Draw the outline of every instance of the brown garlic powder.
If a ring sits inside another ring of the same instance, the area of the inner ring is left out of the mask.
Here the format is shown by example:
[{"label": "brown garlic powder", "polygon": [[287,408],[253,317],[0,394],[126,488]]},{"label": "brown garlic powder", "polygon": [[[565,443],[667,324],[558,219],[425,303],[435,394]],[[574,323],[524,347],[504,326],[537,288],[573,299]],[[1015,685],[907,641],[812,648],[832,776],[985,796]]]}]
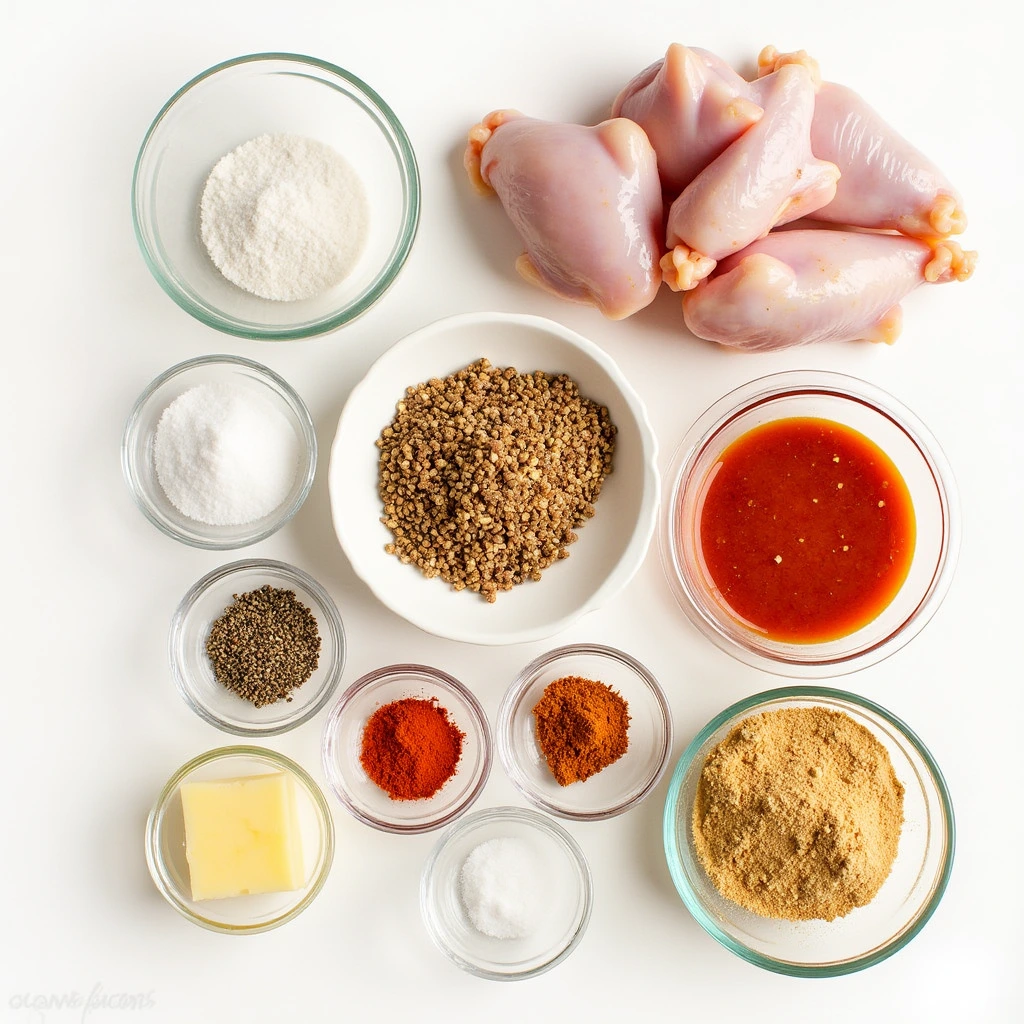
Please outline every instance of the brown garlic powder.
[{"label": "brown garlic powder", "polygon": [[904,788],[895,775],[887,750],[870,731],[846,714],[821,707],[797,707],[772,710],[743,719],[707,756],[698,786],[692,821],[696,852],[710,879],[723,896],[760,916],[793,920],[832,920],[872,901],[888,876],[896,856],[902,823]]}]

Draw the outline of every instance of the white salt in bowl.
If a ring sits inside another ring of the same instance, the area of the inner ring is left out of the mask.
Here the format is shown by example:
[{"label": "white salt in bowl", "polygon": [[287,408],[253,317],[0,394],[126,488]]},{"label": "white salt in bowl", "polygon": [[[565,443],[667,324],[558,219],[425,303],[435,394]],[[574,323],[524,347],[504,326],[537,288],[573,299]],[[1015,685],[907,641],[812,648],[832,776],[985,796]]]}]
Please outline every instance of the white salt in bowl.
[{"label": "white salt in bowl", "polygon": [[[317,460],[317,442],[313,422],[305,403],[284,379],[260,363],[231,355],[208,355],[182,362],[160,374],[139,396],[126,422],[121,447],[122,470],[133,499],[148,520],[169,537],[195,547],[216,550],[236,549],[263,540],[278,530],[298,511],[312,486]],[[269,513],[253,521],[235,526],[213,526],[188,517],[172,504],[157,477],[154,455],[154,440],[161,415],[174,400],[193,387],[209,384],[227,384],[243,389],[281,414],[293,432],[298,455],[294,480],[282,502]]]},{"label": "white salt in bowl", "polygon": [[[484,645],[523,643],[552,636],[591,611],[607,604],[628,584],[644,560],[657,520],[660,497],[657,441],[644,404],[615,362],[596,344],[556,322],[536,316],[489,312],[458,315],[437,321],[400,340],[382,355],[351,393],[341,415],[332,450],[328,479],[335,532],[355,571],[383,604],[415,625],[439,637]],[[528,581],[498,594],[493,605],[468,590],[457,592],[441,578],[427,579],[417,568],[384,551],[393,535],[381,521],[383,509],[378,490],[379,450],[374,443],[393,418],[408,386],[453,373],[484,356],[496,367],[569,375],[578,385],[582,396],[607,407],[617,431],[613,467],[594,506],[595,512],[578,531],[578,540],[569,546],[569,555],[545,569],[539,581]]]},{"label": "white salt in bowl", "polygon": [[[145,136],[136,163],[132,188],[132,211],[136,237],[145,261],[159,285],[184,311],[217,330],[250,339],[283,340],[306,338],[333,331],[364,313],[390,288],[407,259],[416,234],[420,208],[419,173],[410,140],[394,112],[373,89],[346,70],[315,58],[287,53],[264,53],[244,56],[211,67],[186,84],[164,105]],[[369,210],[368,235],[361,254],[348,276],[320,295],[297,301],[276,301],[258,297],[230,282],[213,264],[198,230],[200,201],[207,177],[221,158],[252,138],[282,134],[303,136],[330,146],[346,160],[363,185]]]},{"label": "white salt in bowl", "polygon": [[[669,784],[663,818],[663,841],[669,872],[682,901],[703,929],[724,947],[751,964],[773,972],[796,977],[832,977],[860,971],[891,957],[921,931],[940,903],[952,870],[956,828],[949,793],[938,764],[918,736],[895,715],[865,698],[837,689],[815,686],[791,686],[755,694],[723,710],[698,733],[679,759]],[[769,711],[815,706],[845,714],[872,733],[888,752],[896,777],[904,786],[904,819],[896,858],[890,874],[872,901],[833,921],[816,920],[796,921],[760,917],[721,895],[695,853],[692,814],[701,775],[708,753],[747,717]]]},{"label": "white salt in bowl", "polygon": [[[589,865],[579,845],[556,821],[536,811],[506,805],[475,812],[445,830],[424,866],[420,887],[420,905],[423,922],[433,942],[449,960],[468,973],[491,980],[514,981],[541,975],[565,960],[580,944],[589,922],[593,904],[593,884]],[[526,892],[515,894],[522,899],[530,927],[521,937],[498,938],[477,929],[468,912],[461,891],[461,870],[468,856],[484,841],[508,838],[527,849]]]},{"label": "white salt in bowl", "polygon": [[[334,826],[325,796],[311,776],[293,760],[275,751],[255,746],[228,746],[207,751],[184,764],[171,776],[157,797],[146,824],[145,847],[149,872],[162,897],[179,913],[194,924],[217,932],[239,935],[267,931],[290,921],[311,904],[325,884],[334,856]],[[304,885],[293,891],[195,901],[192,897],[189,869],[185,853],[185,832],[180,787],[185,782],[218,780],[266,774],[283,771],[292,777],[295,789],[304,869]]]}]

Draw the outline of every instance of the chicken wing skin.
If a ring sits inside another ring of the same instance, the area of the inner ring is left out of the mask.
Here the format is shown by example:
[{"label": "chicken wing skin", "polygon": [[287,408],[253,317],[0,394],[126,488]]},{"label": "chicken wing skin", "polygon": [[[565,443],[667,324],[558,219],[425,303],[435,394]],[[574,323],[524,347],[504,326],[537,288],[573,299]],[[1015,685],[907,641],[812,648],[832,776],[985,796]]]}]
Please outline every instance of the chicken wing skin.
[{"label": "chicken wing skin", "polygon": [[[842,174],[833,201],[815,213],[815,220],[867,228],[896,230],[911,236],[928,239],[944,238],[962,232],[968,224],[960,196],[944,174],[923,154],[899,134],[853,90],[835,83],[823,82],[818,92],[811,127],[811,146],[816,157],[837,164]],[[781,53],[769,45],[758,56],[759,75],[771,74],[786,63],[799,57],[799,53]]]},{"label": "chicken wing skin", "polygon": [[920,284],[967,279],[973,271],[977,253],[964,251],[953,241],[931,243],[895,234],[796,228],[772,233],[719,263],[712,277],[682,297],[685,325],[698,337],[743,350],[775,350],[826,340],[868,340],[892,343],[900,333],[902,321],[901,300]]},{"label": "chicken wing skin", "polygon": [[811,61],[783,63],[778,70],[750,85],[765,113],[686,187],[670,207],[666,228],[667,253],[661,261],[665,280],[674,290],[687,290],[709,275],[717,261],[743,249],[775,226],[819,210],[834,198],[839,172],[834,164],[816,158],[811,149],[810,128],[814,110],[816,81]]},{"label": "chicken wing skin", "polygon": [[663,207],[655,154],[644,131],[631,120],[617,117],[594,126],[549,122],[524,116],[515,110],[493,111],[470,131],[464,162],[472,182],[482,192],[495,192],[526,247],[515,266],[525,279],[561,297],[595,306],[609,319],[622,319],[651,303],[659,287]]},{"label": "chicken wing skin", "polygon": [[708,51],[672,43],[663,59],[646,68],[626,85],[614,101],[611,115],[629,117],[643,128],[658,156],[658,168],[664,193],[673,199],[710,163],[762,116],[763,110],[751,97],[751,86],[724,61]]}]

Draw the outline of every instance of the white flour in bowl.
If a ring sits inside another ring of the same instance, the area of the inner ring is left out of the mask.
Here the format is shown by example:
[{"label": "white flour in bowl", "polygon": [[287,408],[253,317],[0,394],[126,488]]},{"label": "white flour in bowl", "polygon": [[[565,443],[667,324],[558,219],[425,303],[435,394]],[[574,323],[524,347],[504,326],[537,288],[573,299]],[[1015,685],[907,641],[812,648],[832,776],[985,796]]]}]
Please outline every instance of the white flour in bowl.
[{"label": "white flour in bowl", "polygon": [[231,283],[264,299],[290,301],[313,298],[341,282],[353,270],[366,242],[369,213],[363,184],[346,160],[331,147],[312,139],[290,134],[261,135],[239,146],[218,161],[205,183],[200,206],[200,234],[213,263]]}]

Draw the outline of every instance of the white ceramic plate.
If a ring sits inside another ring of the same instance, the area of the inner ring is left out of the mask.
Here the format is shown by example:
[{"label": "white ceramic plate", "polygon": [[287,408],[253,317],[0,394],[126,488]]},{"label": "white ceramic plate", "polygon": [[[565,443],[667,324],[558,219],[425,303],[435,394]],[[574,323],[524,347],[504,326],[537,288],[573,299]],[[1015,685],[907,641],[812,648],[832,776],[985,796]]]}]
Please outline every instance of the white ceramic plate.
[{"label": "white ceramic plate", "polygon": [[[471,313],[440,320],[395,343],[372,367],[352,393],[342,413],[331,454],[329,482],[334,527],[342,547],[360,577],[386,606],[423,630],[448,639],[488,645],[520,643],[552,636],[586,613],[605,604],[626,586],[644,559],[656,522],[660,495],[656,440],[643,404],[611,358],[595,344],[555,322],[535,316],[495,313]],[[493,605],[471,591],[456,592],[440,578],[430,579],[384,550],[392,535],[380,521],[382,507],[377,490],[379,449],[373,444],[393,418],[396,404],[409,386],[456,371],[483,356],[496,366],[513,366],[522,372],[566,373],[577,382],[583,395],[606,406],[618,430],[612,474],[607,478],[595,507],[595,514],[579,531],[579,540],[570,547],[570,557],[548,567],[540,581],[524,583],[500,594]]]}]

